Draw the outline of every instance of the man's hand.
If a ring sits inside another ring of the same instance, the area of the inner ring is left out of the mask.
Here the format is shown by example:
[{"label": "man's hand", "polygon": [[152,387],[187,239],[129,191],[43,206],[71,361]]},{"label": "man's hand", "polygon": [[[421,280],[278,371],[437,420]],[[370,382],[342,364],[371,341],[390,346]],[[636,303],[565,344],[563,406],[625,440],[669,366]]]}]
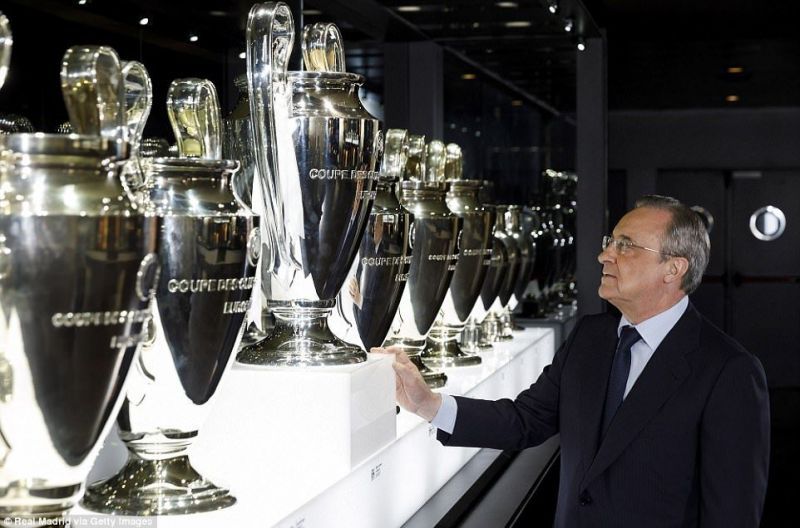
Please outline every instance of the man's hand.
[{"label": "man's hand", "polygon": [[409,359],[405,352],[399,347],[380,348],[376,347],[370,352],[393,354],[395,358],[394,368],[396,375],[396,400],[406,410],[418,415],[427,421],[431,421],[436,415],[441,405],[442,399],[441,395],[433,392],[427,385],[418,369]]}]

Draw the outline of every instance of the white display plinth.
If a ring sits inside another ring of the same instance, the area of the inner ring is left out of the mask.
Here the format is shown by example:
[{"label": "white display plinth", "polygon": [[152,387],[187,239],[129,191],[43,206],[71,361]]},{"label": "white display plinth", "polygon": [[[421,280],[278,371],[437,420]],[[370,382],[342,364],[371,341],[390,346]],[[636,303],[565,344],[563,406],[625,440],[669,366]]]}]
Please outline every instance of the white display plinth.
[{"label": "white display plinth", "polygon": [[[192,451],[192,461],[205,476],[230,488],[239,501],[229,509],[195,515],[158,517],[158,527],[275,526],[279,528],[389,528],[402,525],[479,450],[475,449],[444,447],[435,440],[435,429],[419,418],[403,411],[394,419],[394,376],[389,356],[372,357],[362,366],[315,369],[270,369],[258,372],[239,366],[225,376],[216,404]],[[514,340],[496,344],[493,350],[482,353],[483,363],[477,366],[446,369],[449,379],[442,391],[450,394],[492,399],[512,397],[535,381],[542,369],[551,362],[554,352],[553,330],[530,328],[514,334]],[[387,401],[391,407],[390,418],[385,415]]]}]

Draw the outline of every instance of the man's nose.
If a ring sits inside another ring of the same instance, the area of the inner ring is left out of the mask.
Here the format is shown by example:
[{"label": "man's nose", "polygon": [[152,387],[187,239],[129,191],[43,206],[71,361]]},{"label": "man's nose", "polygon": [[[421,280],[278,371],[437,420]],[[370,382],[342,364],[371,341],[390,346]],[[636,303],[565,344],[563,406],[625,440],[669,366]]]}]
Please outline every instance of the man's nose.
[{"label": "man's nose", "polygon": [[610,244],[607,248],[603,249],[599,254],[597,258],[598,262],[602,264],[614,262],[614,255],[612,250],[613,244]]}]

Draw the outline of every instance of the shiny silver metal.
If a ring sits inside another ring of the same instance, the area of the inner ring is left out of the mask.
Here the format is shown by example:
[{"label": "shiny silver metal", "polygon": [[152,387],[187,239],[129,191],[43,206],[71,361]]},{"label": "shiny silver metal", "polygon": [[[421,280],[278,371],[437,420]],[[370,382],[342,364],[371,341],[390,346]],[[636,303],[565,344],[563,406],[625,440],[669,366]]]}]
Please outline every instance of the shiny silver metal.
[{"label": "shiny silver metal", "polygon": [[301,46],[305,69],[311,71],[345,72],[345,58],[341,34],[337,26],[331,23],[315,23],[304,28]]},{"label": "shiny silver metal", "polygon": [[[122,401],[122,391],[145,325],[151,317],[145,293],[150,286],[144,271],[153,254],[156,227],[129,201],[118,176],[128,147],[121,139],[123,121],[116,121],[116,136],[23,134],[0,136],[0,518],[12,525],[57,524],[78,499],[100,443],[107,433]],[[99,111],[92,97],[95,59],[117,59],[110,47],[83,54],[68,53],[62,72],[65,89],[83,97],[83,104]],[[121,107],[121,97],[104,81],[114,77],[118,86],[121,78],[118,60],[116,70],[110,66],[98,83],[105,105]],[[72,109],[90,118],[91,109]],[[106,107],[107,114],[123,115]]]},{"label": "shiny silver metal", "polygon": [[[262,218],[270,218],[265,208],[266,204],[262,194],[264,188],[256,167],[248,91],[247,76],[242,74],[233,81],[240,93],[236,105],[229,116],[223,120],[223,158],[237,160],[241,163],[240,169],[232,183],[236,194],[243,203]],[[254,345],[265,338],[274,326],[274,318],[267,306],[267,300],[270,296],[271,272],[271,250],[268,245],[270,235],[262,221],[259,228],[262,243],[261,254],[264,264],[260,262],[251,299],[251,308],[245,324],[245,330],[241,343],[242,349]]]},{"label": "shiny silver metal", "polygon": [[365,110],[358,97],[358,88],[363,82],[362,76],[338,72],[286,72],[286,66],[294,35],[291,13],[285,3],[256,4],[251,10],[248,22],[248,80],[251,118],[253,122],[257,168],[265,187],[265,224],[272,242],[270,299],[268,305],[275,317],[275,326],[265,340],[240,351],[237,359],[242,363],[254,365],[327,365],[356,363],[366,360],[366,355],[359,347],[345,343],[333,335],[328,326],[327,319],[359,248],[375,195],[378,163],[383,146],[381,123]]},{"label": "shiny silver metal", "polygon": [[[118,418],[119,434],[130,454],[125,466],[115,476],[89,486],[82,503],[87,509],[111,514],[146,515],[188,514],[220,509],[236,502],[226,489],[219,488],[199,474],[189,462],[188,450],[206,416],[222,376],[232,362],[239,343],[253,285],[260,244],[255,215],[236,199],[230,182],[239,166],[237,161],[212,159],[219,140],[219,115],[207,114],[210,101],[203,105],[204,94],[188,104],[169,97],[170,120],[179,139],[185,130],[178,118],[199,124],[190,137],[209,139],[187,142],[185,137],[177,143],[196,157],[142,159],[145,172],[142,208],[159,223],[158,250],[150,271],[156,278],[152,306],[154,316],[147,342],[134,366],[126,397]],[[174,81],[169,93],[215,94],[208,90],[209,81]],[[194,106],[205,118],[191,117]]]},{"label": "shiny silver metal", "polygon": [[6,79],[10,60],[13,41],[13,38],[8,19],[1,11],[0,13],[0,87],[1,89]]},{"label": "shiny silver metal", "polygon": [[[468,366],[481,364],[480,356],[464,352],[457,341],[479,297],[491,260],[495,212],[493,207],[486,208],[477,199],[482,182],[475,180],[463,180],[459,171],[451,169],[449,173],[453,178],[448,181],[447,206],[455,214],[462,219],[463,225],[460,237],[459,254],[452,280],[440,312],[428,336],[427,345],[421,356],[423,362],[435,367]],[[461,165],[461,152],[457,145],[448,145],[448,165]],[[458,148],[457,154],[453,147]]]},{"label": "shiny silver metal", "polygon": [[420,181],[424,174],[432,174],[425,171],[425,160],[417,159],[411,169],[418,172],[408,172],[409,163],[404,177],[409,179],[401,183],[400,201],[414,216],[412,243],[412,258],[407,285],[391,332],[385,346],[397,346],[405,350],[421,371],[429,387],[440,387],[446,383],[446,374],[432,371],[423,365],[419,355],[425,347],[428,334],[442,306],[455,270],[458,257],[458,242],[463,221],[449,210],[445,201],[447,184],[441,181]]},{"label": "shiny silver metal", "polygon": [[[509,301],[517,280],[521,263],[520,253],[517,243],[505,230],[505,214],[508,209],[508,205],[498,205],[494,236],[503,246],[502,252],[505,256],[505,272],[495,297],[487,309],[488,313],[482,324],[482,328],[488,341],[500,341],[509,340],[514,337],[508,333],[504,333],[500,319]],[[489,296],[484,296],[482,291],[482,297],[485,307]]]},{"label": "shiny silver metal", "polygon": [[381,173],[375,200],[362,241],[348,280],[338,297],[337,307],[330,319],[331,330],[345,341],[358,344],[366,351],[382,345],[398,309],[406,284],[411,263],[411,228],[413,224],[413,215],[401,206],[394,189],[406,165],[407,147],[407,130],[391,129],[386,132],[385,148]]},{"label": "shiny silver metal", "polygon": [[535,241],[523,228],[521,218],[521,207],[514,205],[510,205],[505,215],[506,232],[516,241],[521,260],[518,277],[501,319],[503,326],[503,334],[508,335],[514,331],[520,331],[525,329],[515,323],[513,313],[521,301],[526,290],[532,278],[536,255]]}]

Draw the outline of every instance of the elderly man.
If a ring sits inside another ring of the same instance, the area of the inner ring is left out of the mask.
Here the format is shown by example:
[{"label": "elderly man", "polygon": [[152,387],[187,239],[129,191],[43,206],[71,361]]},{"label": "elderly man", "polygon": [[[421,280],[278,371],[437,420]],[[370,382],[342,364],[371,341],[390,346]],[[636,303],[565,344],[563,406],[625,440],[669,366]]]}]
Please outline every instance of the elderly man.
[{"label": "elderly man", "polygon": [[416,369],[403,353],[396,351],[397,399],[402,406],[428,420],[438,428],[438,438],[444,445],[521,449],[539,444],[555,434],[561,434],[561,464],[556,527],[758,527],[766,491],[769,450],[769,415],[766,379],[760,362],[696,311],[686,296],[700,284],[709,256],[709,237],[696,214],[675,199],[648,195],[623,217],[610,236],[604,237],[599,260],[603,270],[598,294],[620,310],[621,319],[605,313],[583,317],[535,383],[512,400],[489,401],[437,394],[428,389]]}]

